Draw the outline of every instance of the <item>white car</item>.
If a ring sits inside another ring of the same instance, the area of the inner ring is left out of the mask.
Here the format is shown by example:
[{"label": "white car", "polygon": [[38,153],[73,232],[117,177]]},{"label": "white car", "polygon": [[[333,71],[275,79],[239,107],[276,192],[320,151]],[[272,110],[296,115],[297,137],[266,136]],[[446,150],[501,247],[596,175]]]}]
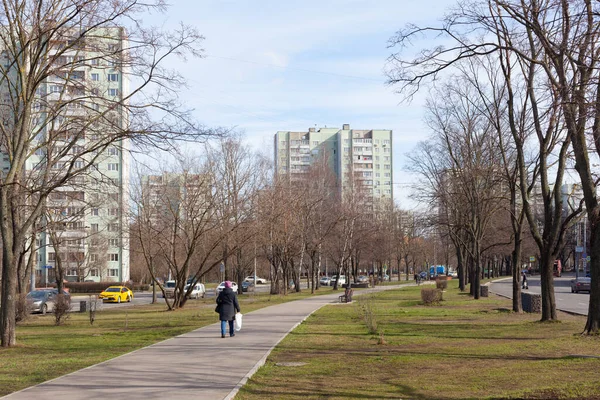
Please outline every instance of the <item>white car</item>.
[{"label": "white car", "polygon": [[[338,285],[339,286],[346,284],[346,276],[344,275],[340,275]],[[330,286],[335,286],[336,280],[338,280],[338,278],[335,274],[331,279],[330,284]]]},{"label": "white car", "polygon": [[320,285],[325,286],[329,286],[330,282],[331,282],[331,278],[327,276],[323,276],[322,278],[321,276],[320,282],[319,280]]},{"label": "white car", "polygon": [[[197,283],[188,294],[188,298],[193,298],[197,299],[206,297],[205,296],[205,288],[204,284],[201,283]],[[184,291],[187,293],[189,289],[190,285],[191,284],[187,284],[185,287]]]},{"label": "white car", "polygon": [[[225,287],[225,281],[222,281],[217,287],[215,292],[217,296]],[[236,282],[231,282],[232,284],[232,289],[234,292],[238,292],[238,286]]]},{"label": "white car", "polygon": [[[268,281],[266,279],[258,277],[256,277],[256,284],[264,284]],[[245,278],[246,283],[247,282],[254,282],[254,276],[249,276]]]}]

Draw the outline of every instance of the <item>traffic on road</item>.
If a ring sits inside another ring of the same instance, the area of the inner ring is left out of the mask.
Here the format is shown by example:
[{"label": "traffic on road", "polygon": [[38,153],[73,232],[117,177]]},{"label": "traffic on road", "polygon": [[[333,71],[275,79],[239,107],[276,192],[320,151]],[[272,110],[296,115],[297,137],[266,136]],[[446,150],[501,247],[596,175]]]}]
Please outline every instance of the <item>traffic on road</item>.
[{"label": "traffic on road", "polygon": [[[587,316],[589,304],[589,293],[586,289],[576,290],[572,290],[572,281],[576,278],[574,273],[563,273],[561,277],[554,277],[555,298],[557,309]],[[492,282],[489,289],[494,293],[510,298],[512,298],[512,278],[507,278]],[[523,289],[527,292],[541,294],[540,275],[528,275],[527,280],[529,289]]]}]

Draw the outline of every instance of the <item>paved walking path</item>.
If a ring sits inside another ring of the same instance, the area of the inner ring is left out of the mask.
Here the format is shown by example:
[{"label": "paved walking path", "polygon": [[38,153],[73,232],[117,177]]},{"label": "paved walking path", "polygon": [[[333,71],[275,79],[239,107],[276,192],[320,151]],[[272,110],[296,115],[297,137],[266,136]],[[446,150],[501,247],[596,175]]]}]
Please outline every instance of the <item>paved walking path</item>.
[{"label": "paved walking path", "polygon": [[[338,302],[340,293],[318,296],[268,307],[244,315],[243,328],[235,337],[220,338],[220,324],[216,323],[164,341],[6,396],[1,399],[11,400],[51,398],[63,400],[85,399],[89,400],[114,398],[151,400],[156,399],[231,399],[264,362],[271,351],[287,334],[312,313],[324,305]],[[395,285],[363,290],[354,294],[399,288]]]}]

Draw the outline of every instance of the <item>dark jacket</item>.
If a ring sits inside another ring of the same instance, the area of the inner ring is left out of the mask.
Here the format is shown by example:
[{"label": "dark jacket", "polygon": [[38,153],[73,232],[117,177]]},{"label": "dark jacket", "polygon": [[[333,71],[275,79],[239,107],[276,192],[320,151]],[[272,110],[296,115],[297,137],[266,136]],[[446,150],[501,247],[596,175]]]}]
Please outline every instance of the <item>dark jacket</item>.
[{"label": "dark jacket", "polygon": [[240,311],[237,295],[231,288],[224,288],[219,294],[216,300],[219,307],[219,319],[222,321],[230,321],[235,319],[235,313]]}]

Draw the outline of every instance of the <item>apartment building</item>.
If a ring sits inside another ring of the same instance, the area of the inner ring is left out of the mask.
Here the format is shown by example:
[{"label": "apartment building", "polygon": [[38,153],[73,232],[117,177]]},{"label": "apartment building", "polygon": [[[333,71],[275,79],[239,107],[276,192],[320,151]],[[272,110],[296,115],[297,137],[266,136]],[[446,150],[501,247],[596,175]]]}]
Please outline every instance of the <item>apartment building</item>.
[{"label": "apartment building", "polygon": [[[129,87],[127,72],[122,61],[128,45],[124,28],[114,28],[98,30],[84,37],[74,30],[66,28],[62,36],[49,42],[45,62],[51,64],[53,73],[38,86],[32,111],[32,148],[36,151],[26,162],[26,173],[32,185],[40,185],[40,171],[47,173],[49,183],[65,181],[47,199],[39,233],[35,242],[35,273],[38,283],[45,284],[54,280],[57,261],[62,265],[65,279],[71,281],[110,281],[121,282],[130,280],[127,212],[128,203],[129,145],[127,140],[114,141],[115,134],[128,125],[128,116],[125,105]],[[6,71],[13,67],[10,52],[2,51],[0,62]],[[9,156],[3,151],[0,167],[4,174],[10,167]],[[1,101],[8,102],[11,95],[9,85],[3,85]]]},{"label": "apartment building", "polygon": [[276,172],[279,177],[286,177],[291,181],[302,178],[319,157],[325,157],[330,168],[337,178],[337,183],[341,194],[347,199],[349,193],[361,193],[369,200],[376,204],[393,202],[393,172],[392,131],[380,129],[351,129],[349,124],[345,124],[340,128],[309,128],[307,132],[279,131],[274,135],[274,155]]},{"label": "apartment building", "polygon": [[193,218],[197,220],[209,217],[206,211],[212,204],[209,177],[203,174],[183,173],[165,173],[158,175],[149,175],[142,177],[142,195],[140,205],[146,209],[151,223],[157,226],[161,224],[172,224],[175,219]]}]

